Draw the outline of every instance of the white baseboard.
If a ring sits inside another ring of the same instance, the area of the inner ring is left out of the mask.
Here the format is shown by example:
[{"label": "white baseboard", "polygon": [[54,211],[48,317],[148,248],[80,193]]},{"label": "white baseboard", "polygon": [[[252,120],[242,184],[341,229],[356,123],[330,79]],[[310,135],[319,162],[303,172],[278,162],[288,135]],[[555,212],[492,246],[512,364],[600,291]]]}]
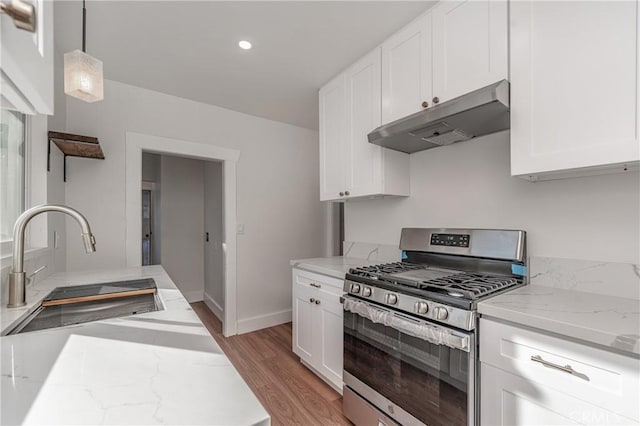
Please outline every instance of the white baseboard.
[{"label": "white baseboard", "polygon": [[188,303],[192,303],[196,302],[203,301],[203,291],[199,290],[194,290],[196,291],[189,291],[187,292],[181,291],[183,295],[188,302]]},{"label": "white baseboard", "polygon": [[289,322],[292,320],[292,310],[291,309],[264,315],[244,319],[237,320],[238,328],[238,334],[242,334],[270,327]]},{"label": "white baseboard", "polygon": [[205,292],[204,295],[204,303],[218,319],[222,322],[224,321],[224,308],[217,303],[212,297]]}]

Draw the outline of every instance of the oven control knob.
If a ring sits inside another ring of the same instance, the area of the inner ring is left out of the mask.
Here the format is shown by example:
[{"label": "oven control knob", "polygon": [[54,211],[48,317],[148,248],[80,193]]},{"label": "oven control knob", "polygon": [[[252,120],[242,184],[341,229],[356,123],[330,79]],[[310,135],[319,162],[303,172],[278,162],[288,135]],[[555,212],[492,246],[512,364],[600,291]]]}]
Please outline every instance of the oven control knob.
[{"label": "oven control knob", "polygon": [[429,311],[429,307],[427,303],[425,302],[416,302],[415,305],[415,311],[419,314],[425,314]]},{"label": "oven control knob", "polygon": [[390,293],[386,295],[386,303],[390,305],[394,305],[397,304],[398,300],[398,298],[396,294],[392,294]]},{"label": "oven control knob", "polygon": [[448,312],[446,308],[442,307],[436,307],[435,310],[435,315],[436,319],[441,320],[446,320],[448,317]]},{"label": "oven control knob", "polygon": [[371,287],[363,287],[362,292],[362,296],[366,297],[370,297],[372,293],[372,291]]},{"label": "oven control knob", "polygon": [[360,291],[360,285],[355,283],[352,283],[350,288],[350,292],[353,293],[359,293]]}]

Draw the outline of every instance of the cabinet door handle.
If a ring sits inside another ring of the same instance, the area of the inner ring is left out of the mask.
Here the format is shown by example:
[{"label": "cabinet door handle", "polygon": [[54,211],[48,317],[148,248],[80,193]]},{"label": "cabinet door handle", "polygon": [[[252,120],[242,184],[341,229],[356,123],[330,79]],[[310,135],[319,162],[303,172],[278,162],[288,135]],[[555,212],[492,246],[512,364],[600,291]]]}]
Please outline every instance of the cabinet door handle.
[{"label": "cabinet door handle", "polygon": [[313,302],[317,305],[318,305],[322,302],[321,301],[317,299]]},{"label": "cabinet door handle", "polygon": [[344,192],[340,192],[339,194],[341,197],[345,195]]},{"label": "cabinet door handle", "polygon": [[438,104],[439,102],[439,98],[437,97],[433,97],[432,101],[434,104]]},{"label": "cabinet door handle", "polygon": [[321,285],[316,283],[310,283],[310,284],[312,287],[321,288]]},{"label": "cabinet door handle", "polygon": [[350,192],[349,191],[345,191],[345,196],[349,196],[350,194]]},{"label": "cabinet door handle", "polygon": [[36,31],[36,10],[34,5],[22,0],[11,0],[11,4],[0,3],[0,12],[5,13],[12,18],[14,23],[17,28],[33,33]]},{"label": "cabinet door handle", "polygon": [[309,299],[310,303],[315,303],[316,301],[316,299],[312,298]]},{"label": "cabinet door handle", "polygon": [[429,105],[430,104],[426,101],[423,101],[421,105],[423,108],[427,108]]},{"label": "cabinet door handle", "polygon": [[576,376],[577,372],[569,365],[564,365],[564,366],[557,364],[551,362],[543,359],[540,355],[532,355],[530,359],[535,362],[537,362],[547,367],[553,368]]}]

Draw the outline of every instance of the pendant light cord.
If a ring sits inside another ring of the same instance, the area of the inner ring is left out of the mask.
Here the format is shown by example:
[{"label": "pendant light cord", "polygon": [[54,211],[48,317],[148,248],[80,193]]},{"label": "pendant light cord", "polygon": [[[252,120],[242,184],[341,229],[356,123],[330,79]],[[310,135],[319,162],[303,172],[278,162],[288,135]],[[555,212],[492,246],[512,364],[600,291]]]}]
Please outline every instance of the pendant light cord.
[{"label": "pendant light cord", "polygon": [[82,36],[82,51],[86,53],[86,9],[85,0],[83,0],[83,17]]}]

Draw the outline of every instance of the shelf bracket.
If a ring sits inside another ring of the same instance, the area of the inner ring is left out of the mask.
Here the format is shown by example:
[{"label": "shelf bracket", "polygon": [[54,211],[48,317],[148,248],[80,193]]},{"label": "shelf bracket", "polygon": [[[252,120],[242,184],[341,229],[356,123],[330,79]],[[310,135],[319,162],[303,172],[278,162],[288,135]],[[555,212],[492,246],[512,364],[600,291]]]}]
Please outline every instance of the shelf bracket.
[{"label": "shelf bracket", "polygon": [[66,182],[67,172],[67,157],[81,157],[99,159],[105,159],[104,155],[97,138],[93,137],[64,133],[48,131],[48,146],[47,171],[51,170],[51,143],[53,142],[60,150],[64,154],[63,163],[63,176],[64,182]]}]

